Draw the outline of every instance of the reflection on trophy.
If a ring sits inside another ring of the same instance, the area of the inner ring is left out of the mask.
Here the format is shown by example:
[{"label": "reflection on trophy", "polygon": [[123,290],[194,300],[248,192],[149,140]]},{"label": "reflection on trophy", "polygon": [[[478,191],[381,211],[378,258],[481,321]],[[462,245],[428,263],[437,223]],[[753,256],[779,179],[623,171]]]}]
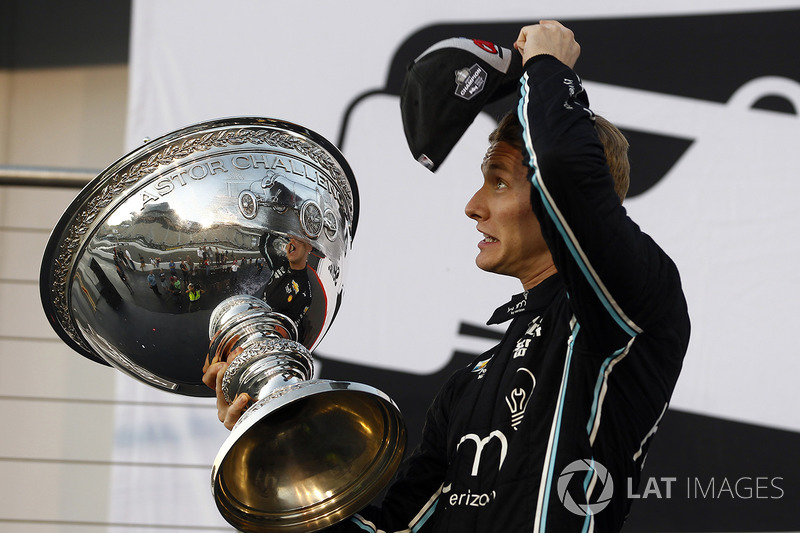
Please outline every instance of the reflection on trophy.
[{"label": "reflection on trophy", "polygon": [[323,137],[298,125],[272,119],[242,117],[207,122],[178,130],[152,141],[115,162],[83,189],[56,225],[46,249],[40,279],[42,302],[52,327],[66,343],[85,357],[114,367],[143,382],[165,391],[194,396],[214,396],[201,380],[204,361],[215,357],[230,364],[223,377],[223,393],[229,402],[245,391],[254,400],[220,449],[212,469],[212,491],[219,510],[227,521],[242,531],[313,531],[339,522],[368,503],[385,487],[401,461],[406,441],[405,426],[396,405],[383,393],[368,385],[315,379],[311,353],[329,328],[341,302],[343,264],[355,233],[359,213],[358,193],[352,171],[341,153]]}]

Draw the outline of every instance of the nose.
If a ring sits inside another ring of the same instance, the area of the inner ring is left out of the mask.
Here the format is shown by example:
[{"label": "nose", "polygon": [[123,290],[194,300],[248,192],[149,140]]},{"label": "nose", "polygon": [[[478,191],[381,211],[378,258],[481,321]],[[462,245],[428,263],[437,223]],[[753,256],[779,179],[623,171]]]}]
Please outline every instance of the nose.
[{"label": "nose", "polygon": [[485,218],[485,208],[482,199],[482,189],[479,189],[468,202],[465,207],[465,213],[467,217],[476,220],[481,220]]}]

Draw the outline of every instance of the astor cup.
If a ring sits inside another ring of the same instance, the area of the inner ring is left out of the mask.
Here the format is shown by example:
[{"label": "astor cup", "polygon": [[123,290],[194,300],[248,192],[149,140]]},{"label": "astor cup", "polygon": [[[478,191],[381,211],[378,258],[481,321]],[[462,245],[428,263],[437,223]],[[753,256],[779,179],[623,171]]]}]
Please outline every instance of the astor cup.
[{"label": "astor cup", "polygon": [[227,521],[242,531],[314,531],[340,521],[371,501],[385,486],[399,465],[407,439],[402,416],[392,400],[375,388],[359,383],[315,379],[312,353],[332,323],[342,298],[342,271],[356,231],[360,202],[353,173],[341,153],[324,137],[296,124],[268,118],[239,117],[211,121],[183,128],[149,142],[109,166],[80,192],[57,224],[46,247],[40,278],[41,300],[50,324],[66,344],[88,359],[114,367],[136,379],[164,391],[191,396],[214,396],[201,380],[204,362],[213,357],[230,362],[223,378],[223,390],[228,402],[244,391],[254,399],[221,448],[212,468],[212,490],[218,509]]}]

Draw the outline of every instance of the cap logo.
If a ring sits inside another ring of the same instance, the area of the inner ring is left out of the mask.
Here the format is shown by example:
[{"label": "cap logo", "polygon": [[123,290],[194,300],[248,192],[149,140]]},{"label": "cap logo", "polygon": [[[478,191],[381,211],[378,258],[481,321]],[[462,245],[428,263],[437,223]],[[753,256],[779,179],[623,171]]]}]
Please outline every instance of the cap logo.
[{"label": "cap logo", "polygon": [[424,166],[429,170],[433,170],[435,166],[434,162],[425,154],[421,154],[417,160],[420,163]]},{"label": "cap logo", "polygon": [[455,73],[456,89],[454,94],[466,100],[470,100],[482,91],[485,86],[488,76],[487,72],[476,63],[472,67],[459,69]]},{"label": "cap logo", "polygon": [[493,43],[483,40],[473,39],[473,43],[481,49],[486,52],[495,55],[500,55],[502,58],[502,54],[501,52],[502,48],[498,49],[498,47]]}]

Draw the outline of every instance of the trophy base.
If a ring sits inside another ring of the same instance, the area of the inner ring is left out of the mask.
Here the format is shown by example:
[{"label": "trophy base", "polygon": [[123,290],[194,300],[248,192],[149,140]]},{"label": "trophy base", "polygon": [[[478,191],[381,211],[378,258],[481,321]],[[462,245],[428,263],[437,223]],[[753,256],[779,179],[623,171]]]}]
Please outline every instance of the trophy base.
[{"label": "trophy base", "polygon": [[299,532],[314,531],[335,524],[367,505],[388,483],[401,462],[406,442],[405,427],[399,411],[391,399],[375,388],[358,383],[320,380],[309,380],[284,387],[259,400],[245,412],[218,453],[212,471],[212,489],[219,511],[228,522],[243,531],[263,531]]}]

